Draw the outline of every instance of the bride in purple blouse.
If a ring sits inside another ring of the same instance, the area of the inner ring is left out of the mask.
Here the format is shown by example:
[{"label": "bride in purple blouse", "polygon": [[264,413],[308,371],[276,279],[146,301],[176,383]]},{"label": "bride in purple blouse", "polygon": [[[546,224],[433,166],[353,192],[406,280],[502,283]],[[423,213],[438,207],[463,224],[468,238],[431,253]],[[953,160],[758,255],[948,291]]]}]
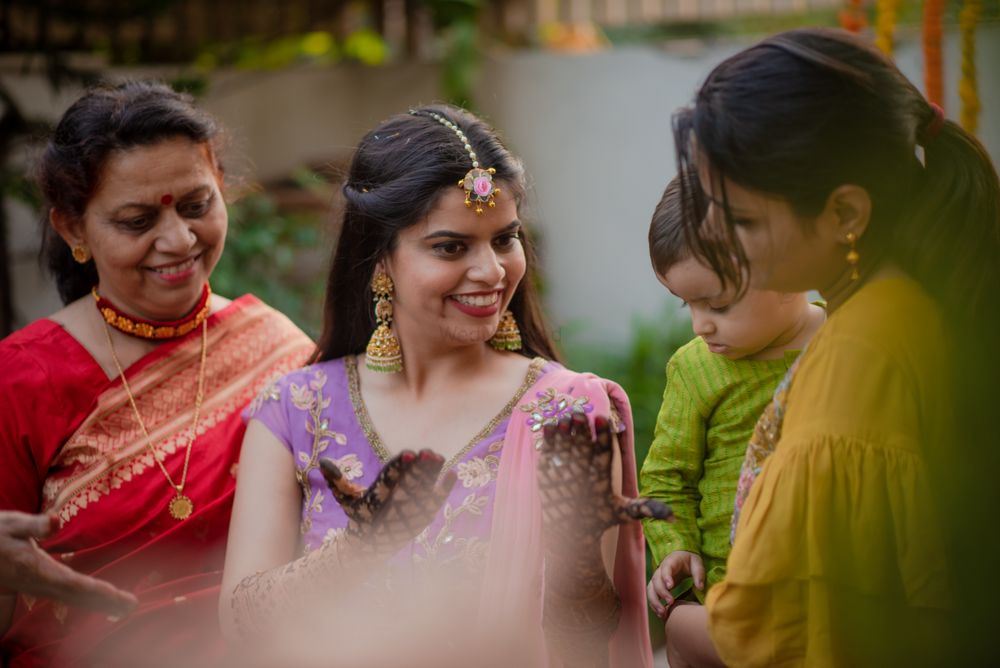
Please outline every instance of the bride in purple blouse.
[{"label": "bride in purple blouse", "polygon": [[570,372],[561,365],[539,307],[532,270],[536,259],[517,212],[525,190],[523,167],[479,118],[454,107],[432,105],[390,118],[363,137],[343,188],[346,204],[327,289],[325,323],[314,364],[275,380],[245,411],[248,427],[241,459],[220,611],[226,633],[241,645],[299,664],[374,665],[491,665],[499,648],[525,665],[652,666],[643,591],[643,546],[638,517],[669,514],[664,506],[637,498],[630,409],[622,389],[593,375]]}]

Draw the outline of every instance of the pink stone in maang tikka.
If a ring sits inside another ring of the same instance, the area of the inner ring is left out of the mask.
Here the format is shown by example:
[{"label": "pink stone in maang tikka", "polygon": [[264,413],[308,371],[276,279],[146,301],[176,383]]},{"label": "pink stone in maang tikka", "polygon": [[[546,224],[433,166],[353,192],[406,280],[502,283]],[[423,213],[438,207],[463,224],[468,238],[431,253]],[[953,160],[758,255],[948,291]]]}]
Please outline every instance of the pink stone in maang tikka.
[{"label": "pink stone in maang tikka", "polygon": [[485,202],[489,200],[496,190],[493,180],[493,175],[487,170],[478,168],[474,168],[467,173],[464,180],[464,188],[469,195],[474,201]]},{"label": "pink stone in maang tikka", "polygon": [[491,192],[493,188],[492,179],[488,176],[482,176],[474,179],[474,192],[481,197],[487,197]]}]

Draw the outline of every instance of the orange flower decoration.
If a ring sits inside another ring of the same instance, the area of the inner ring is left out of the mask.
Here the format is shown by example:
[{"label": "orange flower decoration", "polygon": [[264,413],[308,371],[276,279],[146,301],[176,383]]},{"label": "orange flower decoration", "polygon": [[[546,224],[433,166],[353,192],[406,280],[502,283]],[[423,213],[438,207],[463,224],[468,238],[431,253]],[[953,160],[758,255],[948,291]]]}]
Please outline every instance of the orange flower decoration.
[{"label": "orange flower decoration", "polygon": [[943,107],[943,70],[942,47],[942,19],[944,8],[944,0],[926,0],[923,18],[923,42],[925,73],[925,90],[928,101]]},{"label": "orange flower decoration", "polygon": [[847,0],[846,5],[838,14],[839,23],[842,28],[853,33],[859,33],[868,25],[868,21],[863,0]]}]

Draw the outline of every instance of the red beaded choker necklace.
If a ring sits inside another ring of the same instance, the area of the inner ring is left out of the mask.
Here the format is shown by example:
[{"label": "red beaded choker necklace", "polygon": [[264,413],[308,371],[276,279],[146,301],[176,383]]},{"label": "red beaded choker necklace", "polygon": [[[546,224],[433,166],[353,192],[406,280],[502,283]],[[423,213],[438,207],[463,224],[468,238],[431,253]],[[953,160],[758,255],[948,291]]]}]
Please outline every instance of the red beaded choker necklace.
[{"label": "red beaded choker necklace", "polygon": [[140,338],[154,340],[161,340],[177,338],[185,335],[201,325],[209,313],[209,300],[211,293],[208,283],[206,283],[199,301],[190,313],[185,317],[175,321],[156,321],[143,319],[124,313],[106,298],[100,296],[95,286],[92,291],[98,310],[106,322],[112,327],[124,333]]}]

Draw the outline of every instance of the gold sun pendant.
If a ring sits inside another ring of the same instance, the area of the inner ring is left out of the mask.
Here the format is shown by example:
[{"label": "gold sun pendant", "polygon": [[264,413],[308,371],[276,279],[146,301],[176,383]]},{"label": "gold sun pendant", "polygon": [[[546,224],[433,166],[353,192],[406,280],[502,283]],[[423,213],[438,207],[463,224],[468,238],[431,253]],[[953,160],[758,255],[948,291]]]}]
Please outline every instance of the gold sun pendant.
[{"label": "gold sun pendant", "polygon": [[169,512],[172,517],[177,520],[185,520],[193,513],[193,504],[189,497],[179,493],[169,504]]}]

